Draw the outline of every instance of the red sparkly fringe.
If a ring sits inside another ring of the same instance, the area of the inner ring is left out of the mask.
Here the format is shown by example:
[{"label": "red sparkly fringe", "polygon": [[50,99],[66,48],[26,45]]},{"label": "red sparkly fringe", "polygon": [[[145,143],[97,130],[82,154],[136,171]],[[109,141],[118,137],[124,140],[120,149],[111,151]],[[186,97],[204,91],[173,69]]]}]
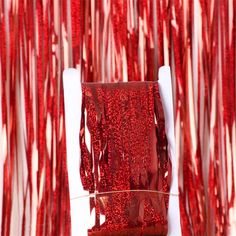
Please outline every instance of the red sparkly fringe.
[{"label": "red sparkly fringe", "polygon": [[2,235],[26,235],[30,234],[43,235],[70,235],[70,207],[67,174],[62,80],[61,76],[64,69],[70,67],[81,68],[82,81],[106,82],[113,81],[156,80],[158,68],[164,64],[171,66],[174,93],[177,157],[179,165],[179,187],[182,235],[236,235],[235,179],[236,135],[236,76],[235,72],[236,0],[221,1],[187,0],[140,1],[126,0],[122,1],[112,0],[103,1],[63,0],[58,1],[0,0],[0,177],[0,226]]},{"label": "red sparkly fringe", "polygon": [[64,55],[66,51],[63,47],[67,26],[62,9],[65,6],[52,1],[32,1],[0,1],[0,26],[1,30],[0,51],[0,67],[1,71],[0,90],[1,104],[0,135],[0,158],[1,178],[0,215],[1,235],[70,235],[70,205],[67,174],[64,117],[63,100],[61,76],[68,59]]}]

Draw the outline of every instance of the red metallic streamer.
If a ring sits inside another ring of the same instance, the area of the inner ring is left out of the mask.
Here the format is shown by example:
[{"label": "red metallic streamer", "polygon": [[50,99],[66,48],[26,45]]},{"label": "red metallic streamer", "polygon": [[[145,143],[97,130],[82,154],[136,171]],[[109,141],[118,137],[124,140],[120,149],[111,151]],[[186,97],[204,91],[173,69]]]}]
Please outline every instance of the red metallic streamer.
[{"label": "red metallic streamer", "polygon": [[[1,198],[1,235],[70,235],[70,207],[67,176],[64,117],[63,101],[61,79],[61,74],[64,68],[63,49],[63,34],[67,27],[65,16],[68,9],[62,4],[64,11],[52,1],[28,1],[6,1],[2,0],[0,5],[1,19],[1,53],[0,57],[1,79],[1,145],[1,160],[3,172],[3,194]],[[58,13],[63,15],[59,18],[61,24],[54,22]]]},{"label": "red metallic streamer", "polygon": [[234,235],[236,231],[235,219],[236,215],[235,199],[236,147],[236,75],[235,70],[236,0],[180,0],[137,0],[107,0],[103,1],[85,0],[62,0],[58,1],[48,0],[0,0],[0,164],[0,220],[1,235],[28,235],[70,235],[70,208],[67,175],[64,118],[63,91],[61,80],[62,71],[68,67],[81,68],[81,80],[87,82],[108,82],[142,80],[157,80],[157,71],[163,64],[171,66],[174,93],[177,157],[179,168],[179,186],[182,235]]}]

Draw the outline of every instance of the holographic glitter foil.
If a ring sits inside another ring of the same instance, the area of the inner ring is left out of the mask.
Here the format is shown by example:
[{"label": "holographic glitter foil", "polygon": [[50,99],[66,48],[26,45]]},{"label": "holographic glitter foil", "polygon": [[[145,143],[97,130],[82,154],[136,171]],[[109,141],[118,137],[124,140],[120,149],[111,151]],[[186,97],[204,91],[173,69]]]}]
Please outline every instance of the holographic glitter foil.
[{"label": "holographic glitter foil", "polygon": [[[85,190],[87,190],[91,193],[97,193],[118,191],[122,192],[104,195],[105,203],[101,205],[100,198],[91,198],[90,203],[91,212],[95,208],[96,214],[95,226],[89,231],[91,235],[97,235],[96,232],[105,235],[126,235],[134,230],[133,235],[167,235],[167,215],[169,196],[169,192],[171,177],[171,165],[168,153],[164,116],[157,82],[122,82],[120,83],[82,83],[82,89],[83,93],[80,137],[81,155],[81,168],[80,166],[81,179]],[[100,226],[100,214],[105,215],[105,222]],[[90,144],[86,144],[86,136],[90,136]],[[160,191],[160,193],[152,193],[153,190]],[[140,190],[140,192],[132,192],[132,190]]]},{"label": "holographic glitter foil", "polygon": [[159,67],[163,65],[170,65],[172,73],[175,110],[176,152],[179,165],[179,185],[182,235],[236,235],[235,176],[236,139],[235,110],[236,102],[235,63],[236,16],[236,0],[161,0],[57,0],[0,0],[0,188],[0,222],[2,235],[70,235],[70,210],[66,159],[64,114],[61,76],[64,69],[70,67],[81,68],[81,82],[156,81]]}]

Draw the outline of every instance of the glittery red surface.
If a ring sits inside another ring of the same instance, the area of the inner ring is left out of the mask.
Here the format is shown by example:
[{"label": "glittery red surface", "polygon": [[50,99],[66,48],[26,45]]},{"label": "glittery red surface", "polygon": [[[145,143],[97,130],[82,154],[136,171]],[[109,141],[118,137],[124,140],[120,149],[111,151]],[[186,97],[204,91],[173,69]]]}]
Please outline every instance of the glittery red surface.
[{"label": "glittery red surface", "polygon": [[[168,193],[169,189],[171,173],[170,162],[167,151],[167,143],[165,131],[164,115],[158,90],[158,86],[157,82],[130,82],[126,83],[83,83],[82,88],[83,94],[81,128],[80,134],[81,152],[81,166],[80,170],[82,182],[85,190],[89,190],[90,193],[126,190],[156,190]],[[108,194],[99,197],[91,198],[90,205],[91,210],[95,207],[96,216],[94,228],[89,229],[89,235],[167,235],[167,212],[169,195],[167,194],[144,192],[127,192]],[[87,126],[91,140],[90,148],[86,145],[85,138],[88,134],[86,132],[85,126]],[[100,225],[100,214],[105,215],[105,222]]]}]

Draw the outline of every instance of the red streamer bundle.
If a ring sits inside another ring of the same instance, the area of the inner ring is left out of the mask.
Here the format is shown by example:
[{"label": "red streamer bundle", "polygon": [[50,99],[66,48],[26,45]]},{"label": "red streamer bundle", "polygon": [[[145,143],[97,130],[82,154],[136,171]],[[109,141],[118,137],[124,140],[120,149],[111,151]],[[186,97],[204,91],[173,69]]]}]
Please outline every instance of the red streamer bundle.
[{"label": "red streamer bundle", "polygon": [[[176,88],[176,119],[177,141],[179,148],[180,199],[182,226],[183,235],[233,235],[236,227],[234,222],[235,200],[234,193],[235,185],[234,168],[235,170],[234,158],[236,154],[234,149],[235,135],[235,72],[232,65],[235,64],[235,40],[233,36],[235,32],[235,9],[235,2],[229,1],[211,1],[207,2],[199,1],[188,2],[183,1],[179,6],[176,2],[173,13],[179,11],[172,25],[173,33],[177,35],[173,45],[183,45],[178,49],[179,54],[175,53],[175,61],[184,58],[184,63],[175,67],[177,83]],[[179,30],[183,33],[178,37]]]},{"label": "red streamer bundle", "polygon": [[0,203],[1,235],[70,235],[70,206],[68,190],[64,120],[61,74],[67,61],[62,58],[66,50],[62,48],[65,35],[66,23],[60,8],[54,1],[28,1],[6,1],[2,0],[0,4],[1,50],[0,58],[1,78],[0,82],[1,112],[0,126],[1,168],[1,190]]}]

